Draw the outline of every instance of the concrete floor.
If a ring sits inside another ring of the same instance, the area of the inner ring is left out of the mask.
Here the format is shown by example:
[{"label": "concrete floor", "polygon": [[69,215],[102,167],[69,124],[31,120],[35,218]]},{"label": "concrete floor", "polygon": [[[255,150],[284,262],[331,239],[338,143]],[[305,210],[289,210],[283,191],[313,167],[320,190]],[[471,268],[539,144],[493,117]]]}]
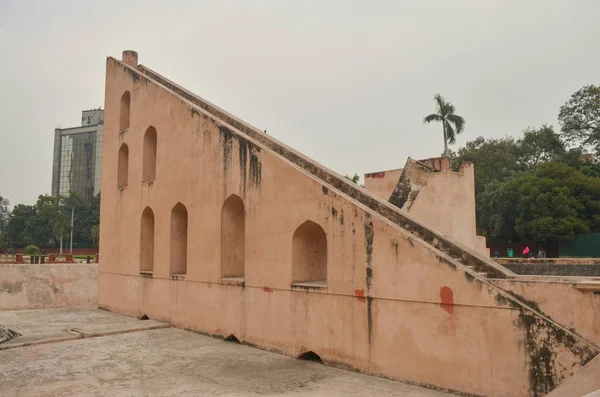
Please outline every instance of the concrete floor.
[{"label": "concrete floor", "polygon": [[[303,361],[174,328],[148,329],[166,326],[153,320],[143,321],[95,309],[43,309],[8,312],[0,312],[0,323],[17,329],[23,336],[0,345],[15,344],[11,348],[0,351],[0,395],[5,396],[277,396],[390,396],[443,397],[449,394],[329,367],[316,363]],[[29,337],[34,345],[17,345],[19,339]],[[75,336],[70,340],[64,340],[64,336]]]}]

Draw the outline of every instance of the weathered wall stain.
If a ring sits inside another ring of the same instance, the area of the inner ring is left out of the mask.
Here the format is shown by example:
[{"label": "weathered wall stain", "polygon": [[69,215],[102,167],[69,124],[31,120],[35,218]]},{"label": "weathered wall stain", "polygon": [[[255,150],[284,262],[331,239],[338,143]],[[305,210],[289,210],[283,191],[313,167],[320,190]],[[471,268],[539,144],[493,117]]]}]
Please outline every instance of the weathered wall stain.
[{"label": "weathered wall stain", "polygon": [[366,269],[367,304],[367,316],[368,334],[369,346],[371,345],[372,339],[372,327],[373,323],[372,318],[372,299],[369,294],[372,284],[373,275],[372,260],[373,249],[374,233],[373,221],[372,220],[370,214],[366,214],[364,224],[365,239]]},{"label": "weathered wall stain", "polygon": [[448,313],[453,315],[454,309],[454,294],[452,289],[446,286],[444,286],[440,288],[440,301],[441,299],[440,307]]},{"label": "weathered wall stain", "polygon": [[248,145],[246,140],[238,140],[238,152],[239,156],[240,176],[240,186],[239,188],[242,193],[243,197],[245,197],[246,191],[247,167],[248,157]]},{"label": "weathered wall stain", "polygon": [[374,234],[373,223],[370,215],[366,214],[364,223],[365,239],[366,263],[366,279],[367,293],[370,290],[372,282],[373,273],[372,264],[373,244],[374,238]]},{"label": "weathered wall stain", "polygon": [[253,145],[249,145],[250,155],[250,179],[252,183],[256,186],[260,185],[261,181],[262,173],[262,165],[258,154],[260,153],[260,148],[252,144]]},{"label": "weathered wall stain", "polygon": [[399,245],[398,241],[392,240],[391,239],[390,243],[393,250],[394,250],[396,259],[398,259],[399,249]]},{"label": "weathered wall stain", "polygon": [[[557,362],[562,360],[556,360],[559,351],[565,350],[572,355],[575,363],[582,367],[599,354],[600,350],[593,348],[579,340],[575,339],[573,335],[566,332],[561,328],[545,320],[514,301],[498,293],[495,298],[496,302],[501,305],[508,305],[519,312],[517,323],[525,332],[525,346],[527,353],[527,358],[530,389],[530,396],[541,397],[546,395],[561,383],[570,372],[571,368],[557,368]],[[546,317],[551,318],[541,310],[537,303],[526,299],[511,291],[504,291]]]},{"label": "weathered wall stain", "polygon": [[221,126],[218,127],[220,133],[221,141],[222,153],[224,178],[226,181],[230,162],[231,158],[232,140],[232,133],[228,128]]},{"label": "weathered wall stain", "polygon": [[519,317],[520,321],[525,330],[525,345],[528,355],[530,389],[533,396],[538,397],[544,396],[561,383],[570,373],[570,369],[557,367],[560,360],[556,360],[558,353],[564,349],[571,353],[576,362],[582,367],[594,358],[599,352],[594,350],[578,341],[574,337],[563,330],[545,321],[531,312],[519,307]]},{"label": "weathered wall stain", "polygon": [[[220,134],[222,153],[224,175],[226,179],[230,165],[231,159],[232,143],[234,139],[238,145],[238,150],[240,171],[241,187],[240,191],[245,195],[248,175],[251,183],[256,186],[260,185],[262,172],[262,166],[259,155],[260,148],[238,134],[235,134],[230,128],[221,125],[217,127]],[[249,173],[247,170],[249,167]]]},{"label": "weathered wall stain", "polygon": [[377,172],[373,173],[365,174],[365,177],[374,178],[384,178],[386,173],[384,172]]},{"label": "weathered wall stain", "polygon": [[13,282],[6,281],[4,282],[0,282],[0,292],[6,292],[10,294],[21,292],[23,289],[24,283],[23,281],[19,281]]}]

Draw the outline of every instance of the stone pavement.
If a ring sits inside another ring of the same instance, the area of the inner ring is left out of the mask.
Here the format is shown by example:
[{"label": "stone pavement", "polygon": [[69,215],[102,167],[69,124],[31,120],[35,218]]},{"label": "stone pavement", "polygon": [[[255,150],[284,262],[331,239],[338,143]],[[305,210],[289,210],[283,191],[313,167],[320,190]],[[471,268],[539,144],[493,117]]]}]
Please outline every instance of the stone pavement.
[{"label": "stone pavement", "polygon": [[[182,330],[151,320],[144,321],[91,308],[70,308],[0,312],[0,323],[24,335],[0,345],[13,344],[11,348],[0,351],[0,395],[4,397],[21,396],[279,396],[388,396],[443,397],[449,394],[299,360]],[[17,345],[22,337],[26,344]]]}]

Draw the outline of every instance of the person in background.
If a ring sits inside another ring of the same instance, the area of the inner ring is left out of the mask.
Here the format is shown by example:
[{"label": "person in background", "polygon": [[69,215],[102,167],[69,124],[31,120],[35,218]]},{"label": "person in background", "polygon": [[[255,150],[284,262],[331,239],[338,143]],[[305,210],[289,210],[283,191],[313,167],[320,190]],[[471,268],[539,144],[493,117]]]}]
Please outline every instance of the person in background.
[{"label": "person in background", "polygon": [[522,252],[522,254],[523,258],[527,258],[529,256],[530,252],[530,249],[527,245]]},{"label": "person in background", "polygon": [[540,248],[537,255],[538,258],[545,258],[546,256],[546,254],[543,248],[541,246]]}]

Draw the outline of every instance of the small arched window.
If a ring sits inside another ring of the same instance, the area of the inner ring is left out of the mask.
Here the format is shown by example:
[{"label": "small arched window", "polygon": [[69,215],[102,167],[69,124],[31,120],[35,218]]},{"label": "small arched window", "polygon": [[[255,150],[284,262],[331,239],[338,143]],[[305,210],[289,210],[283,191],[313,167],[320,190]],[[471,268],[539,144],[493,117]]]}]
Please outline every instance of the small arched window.
[{"label": "small arched window", "polygon": [[131,96],[129,91],[127,91],[121,96],[120,107],[120,127],[119,131],[123,131],[129,128],[130,124],[130,102]]},{"label": "small arched window", "polygon": [[233,277],[244,277],[245,257],[245,223],[244,204],[242,199],[236,195],[230,195],[223,204],[221,218],[221,259],[222,277],[226,278]]},{"label": "small arched window", "polygon": [[182,203],[178,203],[173,208],[171,214],[170,253],[170,273],[181,275],[186,274],[187,270],[187,252],[188,230],[188,213],[186,208]]},{"label": "small arched window", "polygon": [[141,217],[140,250],[140,272],[153,272],[154,256],[154,215],[152,210],[150,207],[146,207],[143,212]]},{"label": "small arched window", "polygon": [[293,236],[292,247],[292,275],[294,283],[311,282],[327,282],[327,239],[326,234],[322,227],[314,222],[310,221],[306,221],[297,228]]},{"label": "small arched window", "polygon": [[118,188],[125,188],[128,184],[128,164],[129,152],[127,144],[122,144],[119,150],[118,159],[118,173],[117,177],[118,181]]},{"label": "small arched window", "polygon": [[146,182],[155,180],[156,175],[156,165],[157,143],[157,134],[156,129],[151,125],[146,131],[144,136],[143,149],[143,159],[142,182]]}]

